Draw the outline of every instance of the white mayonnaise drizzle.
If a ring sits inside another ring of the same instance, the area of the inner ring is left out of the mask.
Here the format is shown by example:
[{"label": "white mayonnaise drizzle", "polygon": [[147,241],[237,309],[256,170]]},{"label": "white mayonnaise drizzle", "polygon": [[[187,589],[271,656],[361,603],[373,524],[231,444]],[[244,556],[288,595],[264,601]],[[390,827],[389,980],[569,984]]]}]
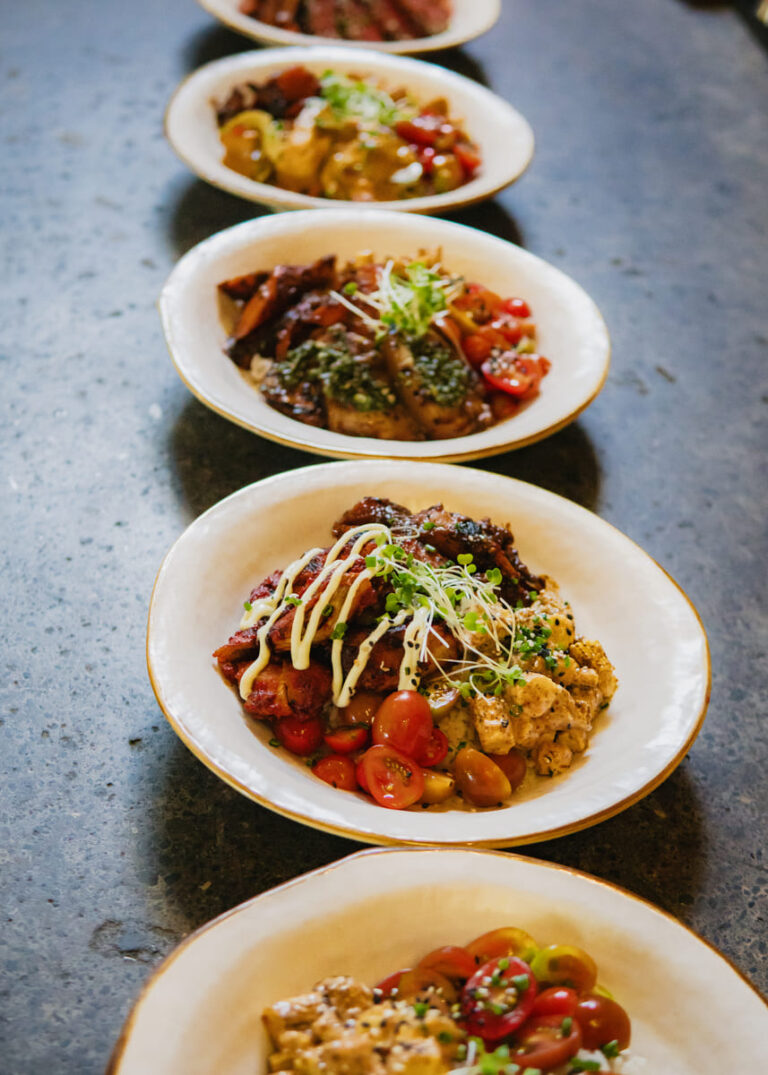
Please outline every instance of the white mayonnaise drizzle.
[{"label": "white mayonnaise drizzle", "polygon": [[[322,549],[313,549],[292,563],[285,569],[273,594],[253,604],[241,621],[241,629],[253,626],[266,616],[265,621],[257,632],[258,655],[241,677],[239,687],[241,697],[247,701],[255,680],[272,658],[267,636],[274,624],[290,607],[295,607],[290,649],[292,665],[300,671],[309,667],[312,647],[319,625],[329,617],[322,615],[331,603],[345,576],[358,560],[362,549],[379,535],[392,542],[391,530],[383,524],[366,524],[347,531],[329,550],[323,568],[301,596],[300,603],[296,603],[292,588],[299,574]],[[374,645],[392,627],[402,625],[411,614],[409,610],[401,610],[394,618],[385,617],[361,643],[353,665],[345,679],[341,661],[343,639],[334,639],[332,644],[333,700],[339,708],[348,705],[358,680],[366,665]],[[401,662],[399,683],[418,686],[418,657],[426,625],[426,609],[418,609],[407,629],[405,651]],[[365,567],[350,585],[334,623],[346,623],[359,589],[374,576],[373,571]],[[316,601],[305,627],[307,607],[316,597]],[[344,558],[339,557],[351,541],[352,545]]]}]

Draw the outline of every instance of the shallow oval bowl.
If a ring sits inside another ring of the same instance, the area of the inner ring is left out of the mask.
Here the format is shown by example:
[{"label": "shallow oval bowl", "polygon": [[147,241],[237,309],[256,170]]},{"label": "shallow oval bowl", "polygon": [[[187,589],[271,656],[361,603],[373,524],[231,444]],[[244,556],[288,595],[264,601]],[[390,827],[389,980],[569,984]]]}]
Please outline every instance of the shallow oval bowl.
[{"label": "shallow oval bowl", "polygon": [[[175,267],[160,296],[159,305],[168,346],[179,375],[194,394],[216,412],[264,437],[327,456],[408,458],[455,461],[488,456],[537,441],[568,424],[595,398],[604,383],[610,360],[609,336],[597,306],[580,286],[554,266],[508,242],[467,227],[438,219],[414,218],[391,212],[338,209],[324,212],[281,214],[243,223],[211,237],[186,254]],[[418,442],[356,437],[308,426],[269,407],[253,382],[223,353],[227,332],[220,315],[217,285],[226,279],[257,269],[270,269],[280,263],[305,263],[334,252],[342,263],[369,249],[381,258],[414,255],[420,250],[441,250],[444,268],[510,297],[517,296],[529,302],[537,328],[538,347],[553,363],[537,397],[513,416],[482,431],[464,437]]]},{"label": "shallow oval bowl", "polygon": [[230,28],[264,44],[280,46],[311,46],[322,42],[353,49],[365,48],[392,54],[404,54],[439,50],[463,44],[485,33],[493,27],[501,14],[501,0],[452,0],[453,11],[447,28],[443,33],[401,41],[375,42],[343,41],[284,30],[243,14],[239,9],[239,0],[197,0],[203,8]]},{"label": "shallow oval bowl", "polygon": [[[160,706],[179,736],[207,766],[238,790],[267,807],[312,826],[372,843],[470,844],[500,847],[540,840],[578,830],[621,811],[647,794],[678,764],[699,729],[708,697],[709,663],[706,638],[694,608],[673,581],[632,541],[585,509],[535,486],[469,468],[400,461],[359,461],[307,467],[256,483],[223,500],[193,523],[171,549],[158,575],[150,607],[147,650],[149,673]],[[621,684],[608,710],[598,718],[588,750],[564,773],[554,779],[530,776],[508,805],[498,809],[388,810],[364,795],[337,790],[314,776],[301,759],[270,745],[271,726],[248,717],[235,690],[220,675],[211,654],[236,631],[248,593],[259,581],[313,547],[331,545],[331,524],[363,496],[384,496],[416,510],[441,502],[452,511],[511,525],[522,558],[534,572],[553,575],[573,607],[578,635],[601,640]]]},{"label": "shallow oval bowl", "polygon": [[[525,171],[533,155],[534,139],[530,126],[521,114],[495,94],[471,80],[422,61],[367,51],[352,52],[340,47],[320,46],[312,48],[274,49],[240,54],[207,64],[188,77],[174,93],[166,113],[165,130],[171,145],[182,161],[203,180],[240,197],[280,210],[354,205],[358,209],[377,207],[417,213],[435,213],[484,200],[510,184]],[[464,123],[467,134],[479,146],[484,161],[476,177],[456,190],[430,196],[387,202],[363,203],[317,197],[296,193],[245,177],[222,163],[223,149],[216,120],[215,103],[223,102],[236,85],[245,81],[263,81],[294,65],[303,65],[318,75],[331,68],[340,73],[360,76],[391,91],[406,89],[423,105],[440,96],[448,99],[451,115]]]},{"label": "shallow oval bowl", "polygon": [[719,953],[670,916],[624,890],[575,871],[516,856],[473,851],[399,849],[359,853],[249,901],[194,933],[160,966],[143,991],[114,1050],[109,1075],[266,1075],[270,1046],[260,1017],[265,1006],[307,991],[323,977],[350,974],[372,985],[441,945],[466,943],[488,930],[516,924],[532,934],[540,944],[565,943],[583,947],[597,962],[600,982],[611,990],[632,1017],[632,1071],[644,1075],[712,1075],[725,1071],[763,1072],[768,1011],[758,993]]}]

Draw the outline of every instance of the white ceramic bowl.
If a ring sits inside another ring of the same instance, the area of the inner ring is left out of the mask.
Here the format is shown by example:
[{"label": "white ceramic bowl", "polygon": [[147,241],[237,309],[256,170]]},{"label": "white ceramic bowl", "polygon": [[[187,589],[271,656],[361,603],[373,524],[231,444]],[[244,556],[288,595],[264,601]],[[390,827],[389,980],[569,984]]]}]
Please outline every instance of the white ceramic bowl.
[{"label": "white ceramic bowl", "polygon": [[[695,610],[673,581],[632,541],[585,509],[535,486],[468,468],[409,462],[370,461],[325,464],[285,473],[250,486],[225,499],[194,522],[174,545],[158,573],[150,608],[147,653],[150,676],[159,704],[183,741],[210,768],[238,790],[273,810],[319,828],[372,843],[506,845],[544,839],[583,828],[622,810],[648,793],[678,764],[700,727],[708,695],[709,663],[706,638]],[[333,521],[364,495],[386,496],[415,510],[443,501],[448,509],[511,524],[521,556],[534,571],[554,575],[574,610],[577,633],[601,640],[621,683],[609,709],[600,717],[587,752],[558,778],[531,778],[507,807],[492,810],[398,811],[384,809],[365,796],[337,790],[315,777],[301,760],[269,746],[270,726],[247,718],[235,690],[221,678],[210,654],[236,630],[247,595],[256,583],[313,546],[330,544]]]},{"label": "white ceramic bowl", "polygon": [[[465,43],[490,30],[500,16],[502,0],[453,0],[453,12],[448,28],[442,33],[406,41],[374,42],[345,41],[341,43],[345,48],[366,48],[384,52],[401,54],[430,51],[448,48]],[[238,0],[198,0],[202,7],[226,25],[248,37],[266,44],[280,46],[310,46],[322,42],[339,45],[338,40],[284,30],[240,13]]]},{"label": "white ceramic bowl", "polygon": [[489,929],[515,924],[529,931],[540,943],[573,943],[586,949],[597,962],[601,980],[627,1009],[632,1021],[632,1055],[646,1060],[646,1075],[716,1075],[765,1071],[768,1010],[758,994],[720,954],[667,914],[627,892],[585,874],[532,860],[491,852],[401,849],[359,853],[251,900],[194,933],[157,970],[142,993],[115,1048],[107,1075],[257,1075],[267,1072],[268,1041],[259,1016],[266,1005],[306,991],[323,977],[348,973],[372,984],[441,945],[466,943]]},{"label": "white ceramic bowl", "polygon": [[[195,395],[216,412],[267,438],[328,456],[413,458],[447,461],[469,460],[520,447],[545,437],[569,423],[596,397],[604,382],[610,361],[610,344],[605,324],[594,302],[569,276],[515,245],[455,223],[388,212],[338,209],[266,217],[232,227],[206,240],[185,255],[175,267],[160,296],[159,305],[168,346],[180,377]],[[538,331],[539,349],[552,361],[552,368],[542,382],[540,395],[516,415],[481,432],[453,439],[418,442],[355,437],[308,426],[278,412],[266,403],[256,387],[222,351],[227,335],[220,316],[217,284],[230,277],[282,263],[304,263],[334,252],[342,262],[367,249],[382,257],[415,254],[420,249],[440,249],[445,267],[508,296],[520,296],[530,303]]]},{"label": "white ceramic bowl", "polygon": [[[498,96],[473,81],[426,62],[368,51],[354,51],[336,46],[319,46],[311,48],[274,49],[240,54],[204,65],[182,82],[169,103],[165,124],[167,137],[178,156],[196,174],[213,185],[244,198],[280,210],[352,205],[361,210],[375,206],[413,213],[435,213],[485,200],[520,177],[530,162],[534,147],[533,132],[524,117]],[[223,148],[220,141],[214,104],[224,101],[233,87],[245,81],[262,81],[298,63],[319,75],[330,68],[342,73],[360,75],[389,90],[406,88],[422,103],[444,96],[449,101],[451,115],[464,121],[466,131],[482,152],[483,163],[475,178],[457,190],[431,196],[390,202],[358,203],[299,194],[247,178],[222,163]]]}]

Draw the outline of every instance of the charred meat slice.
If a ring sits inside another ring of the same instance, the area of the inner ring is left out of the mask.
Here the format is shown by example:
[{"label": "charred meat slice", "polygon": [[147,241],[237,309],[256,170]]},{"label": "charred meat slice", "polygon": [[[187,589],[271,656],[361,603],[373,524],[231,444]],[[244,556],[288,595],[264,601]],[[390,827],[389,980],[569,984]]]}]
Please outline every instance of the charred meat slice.
[{"label": "charred meat slice", "polygon": [[350,40],[373,41],[381,41],[383,36],[375,21],[372,17],[368,5],[361,0],[336,0],[336,14],[337,28],[343,37]]},{"label": "charred meat slice", "polygon": [[332,287],[335,276],[335,256],[321,258],[309,266],[281,265],[276,267],[243,307],[233,333],[233,340],[242,340],[270,319],[282,313],[304,292],[321,287]]},{"label": "charred meat slice", "polygon": [[474,370],[436,333],[430,332],[423,339],[409,344],[394,335],[389,336],[383,346],[392,378],[402,399],[414,418],[431,438],[442,439],[468,435],[491,424],[492,414],[485,400],[481,382]]},{"label": "charred meat slice", "polygon": [[414,515],[406,508],[388,499],[379,497],[365,497],[346,512],[334,523],[332,530],[333,535],[337,538],[351,529],[365,524],[376,523],[387,526],[394,531],[407,532],[411,526]]},{"label": "charred meat slice", "polygon": [[423,35],[427,36],[443,32],[448,26],[450,20],[451,6],[448,0],[396,0],[397,5],[417,26]]},{"label": "charred meat slice", "polygon": [[262,719],[280,718],[293,716],[301,720],[308,720],[319,715],[331,697],[332,679],[330,669],[313,661],[306,670],[296,670],[289,661],[271,661],[255,680],[250,694],[244,705],[245,710],[252,716]]},{"label": "charred meat slice", "polygon": [[309,33],[325,37],[336,38],[340,37],[336,22],[335,0],[305,0],[304,4],[306,28]]},{"label": "charred meat slice", "polygon": [[273,366],[267,373],[260,385],[261,391],[267,403],[275,409],[293,419],[318,428],[326,427],[326,412],[320,384],[303,381],[288,389],[280,379],[277,369]]},{"label": "charred meat slice", "polygon": [[219,286],[219,290],[233,299],[247,302],[270,275],[268,272],[255,272],[242,275],[223,282]]},{"label": "charred meat slice", "polygon": [[390,40],[407,40],[419,36],[421,32],[405,13],[399,9],[394,0],[367,0],[367,5],[384,38]]}]

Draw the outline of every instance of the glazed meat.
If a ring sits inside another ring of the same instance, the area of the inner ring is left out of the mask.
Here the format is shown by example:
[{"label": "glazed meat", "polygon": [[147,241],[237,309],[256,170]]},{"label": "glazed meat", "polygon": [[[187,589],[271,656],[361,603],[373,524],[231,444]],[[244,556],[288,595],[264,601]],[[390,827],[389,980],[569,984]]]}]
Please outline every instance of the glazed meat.
[{"label": "glazed meat", "polygon": [[331,688],[331,674],[328,668],[321,664],[313,662],[307,670],[296,670],[289,661],[272,661],[254,681],[253,688],[244,704],[245,711],[255,717],[262,719],[293,717],[306,720],[319,716],[326,704]]},{"label": "glazed meat", "polygon": [[242,13],[268,24],[285,29],[327,37],[364,41],[405,40],[439,33],[446,29],[451,11],[449,0],[240,0],[239,9]]}]

